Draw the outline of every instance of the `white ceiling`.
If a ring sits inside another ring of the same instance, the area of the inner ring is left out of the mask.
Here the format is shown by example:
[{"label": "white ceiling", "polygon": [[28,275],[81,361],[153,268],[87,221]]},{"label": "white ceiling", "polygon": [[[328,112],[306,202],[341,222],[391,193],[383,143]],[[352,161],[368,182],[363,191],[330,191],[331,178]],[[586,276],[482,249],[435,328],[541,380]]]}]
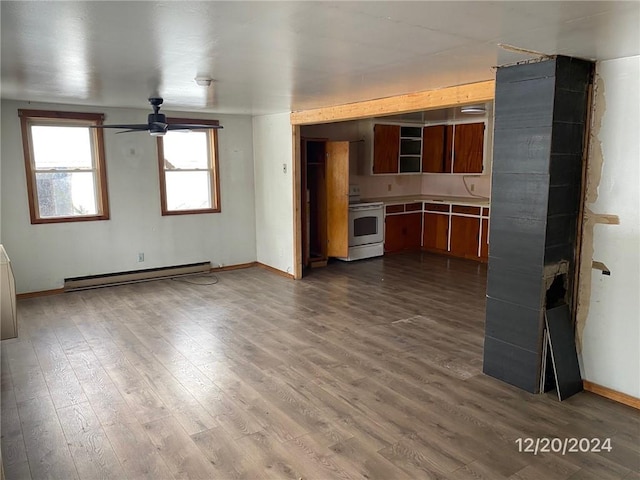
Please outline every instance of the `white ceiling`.
[{"label": "white ceiling", "polygon": [[[167,109],[226,113],[263,114],[328,106],[490,79],[494,77],[493,66],[527,59],[527,55],[510,52],[497,46],[501,43],[548,54],[562,54],[598,60],[640,55],[640,2],[404,2],[392,1],[370,2],[154,2],[34,2],[1,1],[1,93],[3,98],[76,104],[148,108],[147,97],[158,94],[164,97]],[[194,77],[208,74],[217,81],[210,88],[195,85]]]}]

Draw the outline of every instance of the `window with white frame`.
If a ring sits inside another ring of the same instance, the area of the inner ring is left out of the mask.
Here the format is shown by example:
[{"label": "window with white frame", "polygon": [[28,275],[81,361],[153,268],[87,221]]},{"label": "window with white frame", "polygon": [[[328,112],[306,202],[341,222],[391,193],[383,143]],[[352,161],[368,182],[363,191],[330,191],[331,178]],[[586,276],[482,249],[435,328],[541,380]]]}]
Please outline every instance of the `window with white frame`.
[{"label": "window with white frame", "polygon": [[[204,129],[186,132],[170,131],[163,136],[157,137],[160,178],[161,201],[162,215],[169,215],[220,212],[220,203],[217,155],[217,129]],[[218,125],[218,121],[211,121],[177,118],[167,119],[171,123],[194,123],[208,125]]]},{"label": "window with white frame", "polygon": [[31,224],[99,220],[109,219],[103,133],[101,129],[91,128],[91,126],[102,125],[103,114],[30,110],[20,109],[19,114],[21,122]]}]

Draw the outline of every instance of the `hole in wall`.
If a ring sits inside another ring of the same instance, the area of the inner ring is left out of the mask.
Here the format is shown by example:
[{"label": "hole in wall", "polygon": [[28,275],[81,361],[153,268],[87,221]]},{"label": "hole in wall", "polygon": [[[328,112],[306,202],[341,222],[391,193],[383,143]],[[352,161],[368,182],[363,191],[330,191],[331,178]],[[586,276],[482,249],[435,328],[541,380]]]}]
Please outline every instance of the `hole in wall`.
[{"label": "hole in wall", "polygon": [[546,308],[550,309],[567,303],[567,274],[560,274],[556,276],[546,292]]}]

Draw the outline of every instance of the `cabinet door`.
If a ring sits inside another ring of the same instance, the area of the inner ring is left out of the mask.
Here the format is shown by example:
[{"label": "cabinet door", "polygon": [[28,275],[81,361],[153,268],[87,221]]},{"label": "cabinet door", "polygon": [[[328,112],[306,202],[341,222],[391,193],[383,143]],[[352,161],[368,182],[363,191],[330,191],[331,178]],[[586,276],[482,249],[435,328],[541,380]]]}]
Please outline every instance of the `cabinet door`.
[{"label": "cabinet door", "polygon": [[441,173],[445,171],[444,167],[445,153],[446,131],[446,125],[436,125],[423,128],[422,155],[422,172],[433,173]]},{"label": "cabinet door", "polygon": [[400,126],[394,125],[386,125],[376,124],[374,127],[374,149],[373,174],[392,173],[398,173],[399,152],[400,138]]},{"label": "cabinet door", "polygon": [[448,251],[448,238],[449,218],[449,214],[424,213],[423,224],[423,246],[425,249],[432,250]]},{"label": "cabinet door", "polygon": [[454,138],[453,173],[482,173],[483,165],[484,131],[485,127],[485,123],[474,123],[472,124],[460,124],[455,126]]},{"label": "cabinet door", "polygon": [[489,223],[488,219],[484,218],[483,217],[482,222],[481,248],[480,258],[484,259],[488,259],[489,243]]},{"label": "cabinet door", "polygon": [[404,231],[405,225],[404,219],[405,215],[390,215],[385,217],[385,228],[384,251],[388,253],[398,252],[404,249],[405,240],[404,239],[405,235]]},{"label": "cabinet door", "polygon": [[454,125],[446,125],[445,130],[445,140],[444,157],[445,155],[444,164],[444,173],[453,173],[453,153],[454,131]]},{"label": "cabinet door", "polygon": [[349,142],[326,142],[326,191],[327,219],[327,255],[331,257],[348,257],[348,204],[349,182]]},{"label": "cabinet door", "polygon": [[405,219],[405,243],[404,248],[407,250],[420,250],[422,233],[422,213],[419,212],[402,215]]},{"label": "cabinet door", "polygon": [[479,239],[480,229],[480,218],[452,215],[451,220],[450,247],[450,252],[456,256],[468,258],[478,258]]}]

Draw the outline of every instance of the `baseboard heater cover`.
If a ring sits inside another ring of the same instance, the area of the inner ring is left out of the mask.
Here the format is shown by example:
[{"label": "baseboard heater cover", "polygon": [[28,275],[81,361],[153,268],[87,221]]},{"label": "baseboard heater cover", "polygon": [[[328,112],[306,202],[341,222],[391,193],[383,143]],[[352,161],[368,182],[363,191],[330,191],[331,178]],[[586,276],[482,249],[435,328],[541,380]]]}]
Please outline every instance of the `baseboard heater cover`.
[{"label": "baseboard heater cover", "polygon": [[192,274],[203,273],[208,273],[212,270],[210,262],[200,262],[191,264],[181,265],[115,273],[69,278],[65,278],[64,283],[64,291],[67,292],[95,288],[160,279]]}]

